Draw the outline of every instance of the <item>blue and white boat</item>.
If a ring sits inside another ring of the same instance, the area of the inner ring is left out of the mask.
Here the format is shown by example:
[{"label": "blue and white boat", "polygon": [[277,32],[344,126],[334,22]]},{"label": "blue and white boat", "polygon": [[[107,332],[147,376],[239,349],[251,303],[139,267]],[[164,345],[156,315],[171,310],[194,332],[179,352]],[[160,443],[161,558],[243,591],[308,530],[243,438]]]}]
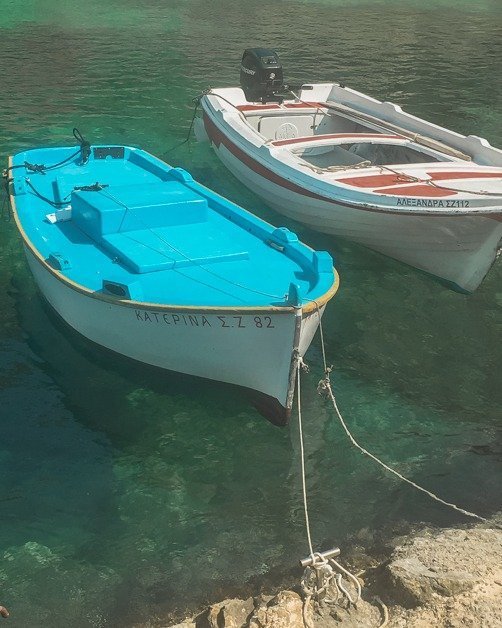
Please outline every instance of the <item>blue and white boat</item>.
[{"label": "blue and white boat", "polygon": [[275,228],[193,180],[187,171],[170,166],[139,148],[110,145],[91,146],[83,140],[80,147],[43,148],[24,151],[10,158],[5,176],[15,220],[24,243],[29,266],[44,297],[67,324],[89,339],[120,354],[157,367],[241,386],[259,393],[255,402],[258,409],[274,423],[285,424],[291,412],[298,356],[303,356],[312,340],[327,302],[337,291],[338,277],[328,252],[316,252],[300,242],[295,234],[285,228]]}]

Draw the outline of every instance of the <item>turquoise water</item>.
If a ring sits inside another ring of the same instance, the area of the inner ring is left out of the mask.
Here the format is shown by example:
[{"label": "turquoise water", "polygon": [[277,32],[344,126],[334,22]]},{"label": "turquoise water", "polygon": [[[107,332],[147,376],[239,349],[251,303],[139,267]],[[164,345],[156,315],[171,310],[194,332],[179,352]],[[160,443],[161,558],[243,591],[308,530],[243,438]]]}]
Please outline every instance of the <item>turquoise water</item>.
[{"label": "turquoise water", "polygon": [[[352,87],[398,103],[411,112],[462,132],[479,135],[502,147],[502,5],[497,1],[337,1],[177,0],[65,2],[61,0],[0,1],[0,158],[32,146],[68,143],[75,125],[93,142],[133,143],[191,171],[200,181],[274,223],[295,229],[305,242],[335,254],[343,285],[323,319],[329,359],[335,366],[333,384],[342,413],[360,441],[411,478],[468,509],[486,516],[500,508],[501,465],[501,263],[493,269],[475,295],[459,295],[419,272],[350,243],[313,233],[277,215],[231,177],[206,145],[190,143],[166,152],[185,138],[193,110],[191,99],[205,87],[237,84],[241,50],[254,44],[278,48],[289,80],[340,80]],[[263,421],[232,387],[162,373],[109,355],[64,328],[40,298],[27,269],[15,227],[4,212],[0,234],[0,401],[1,423],[0,460],[0,602],[11,610],[10,627],[133,626],[160,618],[291,574],[297,560],[307,553],[301,501],[297,426],[281,430]],[[317,547],[367,545],[386,526],[462,524],[468,521],[396,481],[350,447],[330,408],[314,391],[322,369],[318,339],[307,354],[311,369],[302,388],[313,537]]]}]

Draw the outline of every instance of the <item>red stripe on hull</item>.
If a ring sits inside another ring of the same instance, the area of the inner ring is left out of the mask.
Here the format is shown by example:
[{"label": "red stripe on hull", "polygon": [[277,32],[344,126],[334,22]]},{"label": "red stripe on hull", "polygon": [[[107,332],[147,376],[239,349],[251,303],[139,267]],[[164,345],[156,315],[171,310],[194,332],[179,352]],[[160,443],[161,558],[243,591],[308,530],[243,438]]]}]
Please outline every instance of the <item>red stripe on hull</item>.
[{"label": "red stripe on hull", "polygon": [[[204,123],[207,134],[211,142],[217,147],[222,144],[239,160],[255,173],[272,182],[277,185],[302,195],[336,205],[362,211],[385,213],[394,215],[413,217],[419,215],[423,215],[434,217],[430,212],[421,212],[417,211],[409,212],[399,212],[399,208],[393,207],[386,210],[353,204],[343,201],[338,201],[331,198],[316,194],[278,175],[261,164],[251,157],[236,145],[218,128],[204,110],[203,117]],[[502,212],[499,213],[477,214],[478,216],[492,219],[498,221],[502,221]],[[436,214],[439,217],[449,216],[454,217],[462,217],[465,215],[459,213],[455,214],[443,213],[440,212]]]},{"label": "red stripe on hull", "polygon": [[502,172],[478,172],[474,170],[469,171],[449,172],[430,172],[426,173],[434,180],[465,179],[498,178],[502,180]]},{"label": "red stripe on hull", "polygon": [[305,196],[329,202],[335,202],[330,199],[312,192],[285,179],[268,169],[252,158],[246,153],[239,148],[225,136],[204,112],[204,122],[207,134],[213,143],[218,147],[222,144],[238,159],[251,169],[254,172],[280,186]]},{"label": "red stripe on hull", "polygon": [[356,176],[358,177],[340,178],[336,180],[341,183],[362,188],[372,188],[399,185],[399,184],[415,182],[415,178],[404,175],[388,174],[378,174],[378,175]]},{"label": "red stripe on hull", "polygon": [[391,195],[404,196],[427,197],[438,197],[453,196],[457,194],[457,192],[448,189],[435,187],[435,186],[424,184],[419,184],[417,185],[403,185],[395,187],[386,187],[373,190],[376,193]]},{"label": "red stripe on hull", "polygon": [[[413,176],[409,176],[403,173],[399,175],[393,174],[385,174],[362,176],[344,178],[336,179],[340,182],[357,187],[366,188],[382,188],[389,186],[415,182],[418,183],[425,183],[428,179],[421,179],[416,182]],[[467,179],[490,178],[502,178],[502,173],[486,172],[477,172],[473,171],[467,172],[463,171],[461,172],[437,172],[433,171],[426,174],[434,181],[444,180]],[[374,190],[377,191],[387,192],[387,190]],[[452,190],[452,195],[456,192]]]},{"label": "red stripe on hull", "polygon": [[[267,110],[280,110],[286,108],[292,109],[299,108],[318,108],[322,106],[319,102],[302,102],[300,103],[286,103],[282,105],[277,103],[255,104],[238,105],[236,108],[242,112],[258,111]],[[215,94],[217,98],[219,94]]]}]

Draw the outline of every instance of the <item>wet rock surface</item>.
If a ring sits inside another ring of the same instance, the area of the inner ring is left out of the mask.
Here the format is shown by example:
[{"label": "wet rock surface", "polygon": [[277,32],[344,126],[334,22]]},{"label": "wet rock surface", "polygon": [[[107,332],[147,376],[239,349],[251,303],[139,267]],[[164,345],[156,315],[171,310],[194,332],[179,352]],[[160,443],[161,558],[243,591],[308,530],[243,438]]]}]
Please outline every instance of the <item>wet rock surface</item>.
[{"label": "wet rock surface", "polygon": [[474,529],[470,530],[445,530],[438,533],[426,531],[396,549],[387,568],[394,593],[404,606],[414,606],[431,602],[436,595],[451,597],[473,589],[476,585],[493,577],[502,565],[502,531],[494,529]]},{"label": "wet rock surface", "polygon": [[396,628],[427,628],[432,625],[447,628],[475,627],[494,628],[502,627],[502,530],[475,528],[468,530],[444,530],[440,532],[425,531],[396,549],[386,569],[391,583],[390,596],[403,606],[413,606],[413,609],[395,608],[389,626]]},{"label": "wet rock surface", "polygon": [[262,596],[245,600],[227,600],[210,606],[193,619],[177,624],[175,628],[301,628],[333,628],[340,625],[346,628],[376,628],[385,624],[387,628],[428,628],[432,626],[440,628],[499,628],[502,624],[502,533],[499,520],[490,526],[482,525],[468,529],[424,530],[399,542],[388,559],[377,566],[368,568],[364,575],[363,598],[354,606],[343,597],[333,604],[310,603],[304,610],[304,601],[299,591],[283,590],[272,596]]},{"label": "wet rock surface", "polygon": [[267,603],[258,607],[253,614],[248,624],[249,628],[274,628],[303,627],[304,623],[303,614],[303,602],[301,597],[298,593],[291,591],[281,591]]}]

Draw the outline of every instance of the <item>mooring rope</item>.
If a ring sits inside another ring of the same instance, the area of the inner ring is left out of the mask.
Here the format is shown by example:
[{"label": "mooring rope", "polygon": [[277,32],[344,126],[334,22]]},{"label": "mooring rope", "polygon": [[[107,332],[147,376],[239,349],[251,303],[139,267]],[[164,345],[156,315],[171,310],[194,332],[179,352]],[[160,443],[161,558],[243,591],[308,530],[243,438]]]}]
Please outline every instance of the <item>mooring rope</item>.
[{"label": "mooring rope", "polygon": [[434,500],[459,512],[465,515],[485,522],[487,519],[479,515],[464,509],[453,503],[444,500],[435,494],[402,475],[397,471],[386,464],[358,443],[355,439],[347,426],[339,409],[333,392],[331,387],[330,376],[332,368],[327,366],[325,354],[324,341],[321,318],[319,308],[316,309],[318,315],[322,349],[325,377],[319,381],[318,390],[320,394],[325,393],[331,400],[337,416],[344,430],[350,441],[357,449],[370,458],[389,472],[418,490],[426,494]]},{"label": "mooring rope", "polygon": [[308,368],[303,361],[303,360],[299,355],[298,359],[297,376],[297,398],[298,418],[299,434],[301,458],[302,486],[304,511],[308,544],[311,558],[314,562],[315,557],[312,544],[311,533],[308,509],[308,504],[306,484],[305,459],[303,429],[301,407],[301,389],[300,370]]},{"label": "mooring rope", "polygon": [[189,142],[192,131],[195,121],[199,105],[201,100],[203,96],[208,94],[211,92],[211,88],[205,90],[200,94],[192,99],[192,103],[194,103],[194,108],[190,125],[186,136],[184,140],[174,145],[168,149],[163,153],[163,156],[167,155],[167,154]]},{"label": "mooring rope", "polygon": [[367,160],[362,161],[355,164],[335,166],[320,167],[312,164],[301,157],[299,158],[304,162],[299,164],[302,166],[307,167],[312,170],[318,174],[324,174],[329,173],[340,172],[349,170],[366,168],[373,167],[371,161]]},{"label": "mooring rope", "polygon": [[380,607],[382,611],[383,615],[382,622],[379,627],[379,628],[383,628],[388,625],[389,617],[389,613],[388,608],[385,603],[381,600],[379,596],[374,596],[374,600]]},{"label": "mooring rope", "polygon": [[[314,553],[310,523],[306,482],[304,439],[301,406],[301,371],[309,369],[299,354],[297,360],[297,401],[299,436],[301,457],[301,465],[303,504],[307,537],[310,554],[310,560],[308,565],[305,569],[301,581],[301,587],[303,595],[303,620],[306,628],[313,628],[313,623],[309,617],[309,612],[312,598],[318,603],[335,604],[338,600],[340,594],[344,595],[350,604],[355,606],[361,597],[361,586],[358,579],[327,553],[324,555],[318,552]],[[343,573],[355,587],[355,598],[353,598],[342,580]]]},{"label": "mooring rope", "polygon": [[[332,550],[323,554],[314,551],[313,546],[307,496],[304,439],[301,400],[301,370],[309,371],[301,356],[297,354],[297,375],[296,379],[297,395],[297,408],[301,463],[303,505],[308,546],[311,558],[302,562],[306,566],[301,581],[301,586],[303,597],[303,620],[306,628],[313,628],[314,624],[309,615],[312,599],[319,604],[335,604],[341,594],[348,600],[349,604],[355,606],[361,597],[361,584],[357,577],[332,558],[334,554],[338,555],[340,550]],[[487,519],[483,517],[444,500],[435,494],[410,480],[382,461],[357,442],[351,433],[340,412],[331,386],[330,377],[332,366],[327,365],[324,336],[319,305],[316,302],[322,354],[325,377],[318,383],[318,392],[327,394],[331,400],[337,416],[350,442],[361,452],[376,462],[386,470],[413,487],[426,494],[434,500],[465,515],[485,522]],[[383,620],[379,628],[386,626],[389,620],[389,615],[387,607],[379,598],[375,598],[383,613]],[[355,590],[356,596],[354,600],[342,580],[344,574]],[[331,587],[333,597],[328,596]]]}]

